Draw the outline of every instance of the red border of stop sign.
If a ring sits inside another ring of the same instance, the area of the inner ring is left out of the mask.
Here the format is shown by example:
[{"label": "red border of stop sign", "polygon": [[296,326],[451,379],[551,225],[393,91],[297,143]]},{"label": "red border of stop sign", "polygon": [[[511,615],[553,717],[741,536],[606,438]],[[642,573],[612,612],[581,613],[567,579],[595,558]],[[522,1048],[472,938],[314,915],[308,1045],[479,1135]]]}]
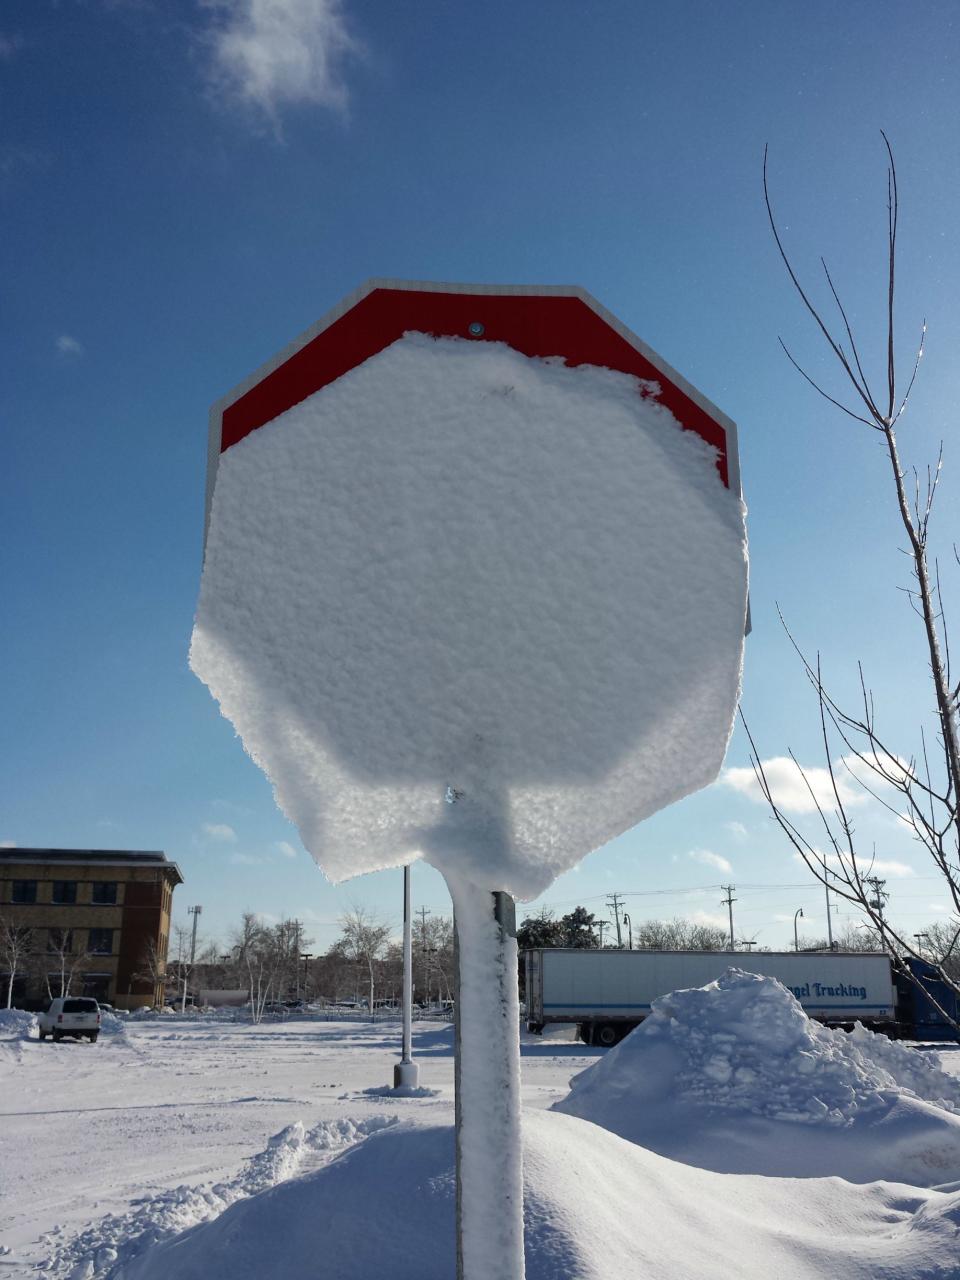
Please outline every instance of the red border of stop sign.
[{"label": "red border of stop sign", "polygon": [[219,454],[411,331],[446,337],[503,342],[527,356],[560,357],[570,366],[589,364],[617,370],[660,385],[659,400],[685,429],[693,430],[718,451],[717,467],[724,484],[740,493],[736,425],[584,290],[574,286],[460,285],[372,279],[216,404],[211,409],[207,491],[207,520]]}]

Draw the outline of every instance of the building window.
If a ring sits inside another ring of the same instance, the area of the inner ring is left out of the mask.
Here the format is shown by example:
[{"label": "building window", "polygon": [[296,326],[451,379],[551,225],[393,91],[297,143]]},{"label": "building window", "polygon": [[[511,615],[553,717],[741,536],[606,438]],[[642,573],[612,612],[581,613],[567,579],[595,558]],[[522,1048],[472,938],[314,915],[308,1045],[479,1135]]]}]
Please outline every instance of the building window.
[{"label": "building window", "polygon": [[55,904],[75,904],[77,897],[77,881],[54,881],[52,885],[52,891],[51,902]]},{"label": "building window", "polygon": [[111,975],[107,974],[87,973],[82,976],[82,996],[91,997],[99,1001],[103,1002],[108,1000]]},{"label": "building window", "polygon": [[92,887],[92,895],[91,900],[94,905],[114,905],[117,901],[117,882],[93,882]]},{"label": "building window", "polygon": [[73,939],[72,930],[53,928],[48,931],[47,944],[47,952],[68,954],[73,952]]},{"label": "building window", "polygon": [[14,880],[12,884],[12,904],[29,904],[36,903],[37,897],[37,880]]},{"label": "building window", "polygon": [[92,954],[101,954],[108,955],[113,953],[113,938],[114,930],[101,928],[89,929],[88,946],[88,952]]}]

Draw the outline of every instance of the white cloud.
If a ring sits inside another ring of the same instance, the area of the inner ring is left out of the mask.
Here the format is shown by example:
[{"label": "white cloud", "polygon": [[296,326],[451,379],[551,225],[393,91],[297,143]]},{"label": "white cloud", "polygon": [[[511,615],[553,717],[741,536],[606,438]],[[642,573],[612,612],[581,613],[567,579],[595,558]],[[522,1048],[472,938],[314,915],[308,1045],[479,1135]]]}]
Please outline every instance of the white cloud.
[{"label": "white cloud", "polygon": [[866,757],[871,763],[866,762],[856,755],[847,755],[840,758],[840,764],[856,779],[874,791],[882,791],[889,785],[880,774],[876,773],[876,768],[880,769],[895,782],[901,782],[909,775],[909,767],[907,761],[878,751],[874,768],[872,757]]},{"label": "white cloud", "polygon": [[916,876],[916,871],[912,866],[896,860],[876,858],[871,862],[871,874],[896,878],[908,878]]},{"label": "white cloud", "polygon": [[254,855],[238,852],[232,852],[229,858],[229,862],[240,865],[258,865],[262,863],[263,859]]},{"label": "white cloud", "polygon": [[726,873],[732,872],[732,865],[727,859],[707,849],[695,849],[688,852],[688,858],[702,864],[716,869]]},{"label": "white cloud", "polygon": [[56,338],[56,348],[62,354],[68,356],[78,356],[83,354],[84,349],[81,343],[69,334],[62,334]]},{"label": "white cloud", "polygon": [[[869,856],[860,856],[857,861],[861,876],[874,875],[892,878],[908,878],[916,876],[916,870],[910,865],[894,859],[875,858],[871,860]],[[823,854],[820,850],[816,850],[818,858],[825,859],[828,870],[836,870],[848,864],[847,858],[842,860],[832,853]],[[798,853],[794,853],[794,860],[805,865],[802,856]]]},{"label": "white cloud", "polygon": [[278,841],[274,846],[277,852],[285,857],[293,859],[298,856],[295,848],[288,841]]},{"label": "white cloud", "polygon": [[11,840],[2,840],[0,843],[0,848],[9,849],[17,848],[18,846],[16,842]]},{"label": "white cloud", "polygon": [[716,928],[720,928],[726,931],[729,929],[729,918],[702,910],[697,910],[689,914],[688,918],[695,924]]},{"label": "white cloud", "polygon": [[748,828],[740,821],[733,820],[724,823],[724,827],[736,840],[745,840],[748,835]]},{"label": "white cloud", "polygon": [[234,842],[238,839],[235,830],[229,825],[225,823],[211,823],[207,822],[202,824],[201,831],[204,836],[210,839],[226,842]]},{"label": "white cloud", "polygon": [[[802,771],[795,761],[788,757],[775,757],[760,762],[775,803],[785,812],[799,814],[816,812],[817,802],[829,813],[837,807],[829,772],[824,766],[804,766]],[[723,771],[720,782],[757,803],[767,803],[752,767],[731,767]],[[857,786],[842,763],[838,761],[834,774],[840,798],[845,806],[855,806],[869,801],[869,796]]]},{"label": "white cloud", "polygon": [[343,112],[348,102],[348,93],[343,75],[343,63],[362,52],[360,44],[348,30],[340,0],[203,0],[204,6],[220,13],[210,37],[213,59],[211,74],[213,91],[258,109],[270,118],[276,128],[279,109],[285,105],[317,105]]}]

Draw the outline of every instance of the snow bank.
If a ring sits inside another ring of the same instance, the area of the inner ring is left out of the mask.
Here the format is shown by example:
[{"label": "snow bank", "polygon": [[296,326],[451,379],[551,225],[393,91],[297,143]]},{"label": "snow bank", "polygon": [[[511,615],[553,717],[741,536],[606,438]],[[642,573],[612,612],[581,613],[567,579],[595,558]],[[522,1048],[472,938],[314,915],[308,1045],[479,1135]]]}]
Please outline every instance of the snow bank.
[{"label": "snow bank", "polygon": [[[960,1193],[947,1194],[879,1183],[864,1187],[829,1179],[805,1181],[722,1176],[669,1161],[575,1117],[531,1111],[524,1119],[526,1280],[608,1280],[612,1276],[655,1276],[660,1280],[824,1280],[911,1280],[955,1274]],[[253,1280],[282,1275],[287,1280],[453,1280],[455,1199],[453,1130],[446,1126],[420,1126],[408,1121],[367,1138],[325,1167],[236,1204],[218,1217],[146,1253],[121,1272],[124,1280]]]},{"label": "snow bank", "polygon": [[716,777],[731,728],[738,690],[746,600],[746,558],[742,503],[719,480],[713,450],[656,402],[657,388],[608,370],[528,358],[503,345],[411,334],[231,447],[219,462],[190,662],[265,773],[308,848],[334,881],[423,857],[486,887],[532,898],[591,850]]},{"label": "snow bank", "polygon": [[182,1185],[136,1201],[128,1214],[108,1215],[67,1241],[51,1236],[52,1251],[40,1266],[44,1274],[76,1280],[120,1280],[140,1272],[128,1268],[137,1258],[160,1256],[157,1245],[167,1240],[176,1240],[198,1225],[219,1217],[232,1205],[263,1192],[294,1176],[306,1159],[328,1156],[360,1141],[369,1134],[397,1123],[393,1117],[376,1117],[355,1121],[349,1119],[323,1122],[307,1132],[301,1122],[292,1123],[271,1138],[265,1150],[251,1158],[233,1179],[205,1187]]},{"label": "snow bank", "polygon": [[37,1018],[35,1014],[17,1009],[5,1009],[0,1009],[0,1039],[14,1040],[37,1039],[39,1034]]},{"label": "snow bank", "polygon": [[719,1171],[804,1177],[835,1175],[861,1182],[884,1178],[931,1186],[960,1178],[960,1082],[944,1074],[925,1055],[859,1028],[853,1035],[809,1021],[796,998],[775,979],[733,969],[705,987],[675,992],[656,1001],[648,1018],[616,1048],[572,1080],[570,1093],[555,1109],[585,1118],[623,1137],[678,1160]]},{"label": "snow bank", "polygon": [[870,1060],[876,1068],[885,1072],[896,1085],[908,1090],[918,1097],[934,1103],[943,1108],[960,1114],[960,1079],[941,1070],[936,1053],[920,1051],[913,1047],[893,1041],[884,1035],[875,1033],[857,1023],[847,1039],[848,1046],[852,1044],[864,1059]]},{"label": "snow bank", "polygon": [[103,1033],[111,1035],[123,1035],[126,1031],[126,1026],[124,1020],[115,1013],[107,1009],[101,1008],[100,1014],[101,1018],[100,1028]]}]

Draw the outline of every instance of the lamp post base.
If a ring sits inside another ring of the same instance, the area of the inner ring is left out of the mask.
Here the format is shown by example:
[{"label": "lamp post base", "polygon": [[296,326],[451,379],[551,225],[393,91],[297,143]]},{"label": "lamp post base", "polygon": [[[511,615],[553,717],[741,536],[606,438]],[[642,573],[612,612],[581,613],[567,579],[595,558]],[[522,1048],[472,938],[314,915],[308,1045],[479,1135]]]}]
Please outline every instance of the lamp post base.
[{"label": "lamp post base", "polygon": [[396,1063],[394,1068],[393,1088],[417,1088],[419,1084],[419,1064],[412,1061]]}]

